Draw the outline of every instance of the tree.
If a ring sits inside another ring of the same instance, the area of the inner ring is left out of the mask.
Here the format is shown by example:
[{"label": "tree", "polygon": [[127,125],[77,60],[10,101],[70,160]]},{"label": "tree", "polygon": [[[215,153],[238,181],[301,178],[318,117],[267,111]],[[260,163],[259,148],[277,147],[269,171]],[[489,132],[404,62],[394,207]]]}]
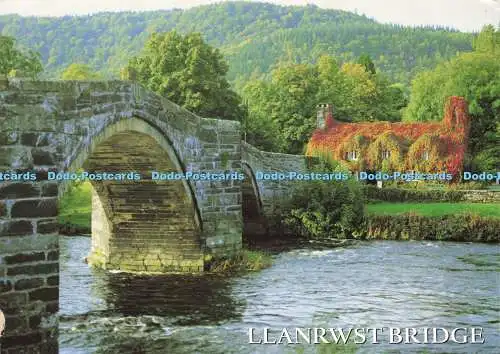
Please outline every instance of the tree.
[{"label": "tree", "polygon": [[472,118],[469,142],[469,152],[471,156],[471,167],[476,168],[480,166],[496,166],[500,169],[500,159],[495,148],[500,142],[498,127],[500,120],[500,62],[495,48],[493,38],[498,38],[498,31],[492,32],[492,27],[486,26],[474,42],[475,52],[461,54],[450,60],[439,65],[432,71],[422,73],[413,80],[410,101],[403,118],[407,121],[429,121],[442,119],[445,100],[450,96],[462,96],[467,100]]},{"label": "tree", "polygon": [[204,117],[237,120],[241,120],[245,114],[240,98],[231,88],[225,77],[228,67],[219,50],[212,47],[205,43],[199,33],[193,33],[183,36],[174,31],[166,33],[155,33],[149,38],[141,55],[133,58],[129,62],[129,68],[135,71],[138,81],[153,91],[158,93],[185,108]]},{"label": "tree", "polygon": [[89,66],[85,64],[73,63],[66,68],[63,72],[61,76],[62,80],[96,80],[101,79],[101,76],[93,71]]},{"label": "tree", "polygon": [[14,76],[25,75],[34,78],[43,71],[43,69],[39,53],[33,52],[34,51],[22,52],[15,48],[15,38],[0,35],[0,75],[9,75]]},{"label": "tree", "polygon": [[371,58],[368,54],[364,53],[358,59],[357,63],[363,65],[365,69],[368,73],[375,74],[376,74],[376,71],[375,66]]},{"label": "tree", "polygon": [[406,106],[406,96],[401,85],[392,85],[380,74],[373,74],[366,71],[364,65],[348,62],[340,67],[336,59],[330,56],[321,56],[316,65],[298,64],[288,64],[277,67],[272,73],[272,78],[270,82],[259,80],[250,81],[243,90],[243,95],[248,102],[249,112],[248,122],[243,127],[254,143],[261,147],[271,148],[275,151],[290,153],[303,153],[304,146],[309,140],[316,123],[316,108],[319,103],[329,103],[334,105],[334,115],[336,119],[346,121],[401,120],[401,107]]},{"label": "tree", "polygon": [[482,31],[478,35],[477,37],[473,39],[473,45],[474,51],[489,54],[500,54],[500,29],[495,29],[495,27],[491,24],[483,27]]}]

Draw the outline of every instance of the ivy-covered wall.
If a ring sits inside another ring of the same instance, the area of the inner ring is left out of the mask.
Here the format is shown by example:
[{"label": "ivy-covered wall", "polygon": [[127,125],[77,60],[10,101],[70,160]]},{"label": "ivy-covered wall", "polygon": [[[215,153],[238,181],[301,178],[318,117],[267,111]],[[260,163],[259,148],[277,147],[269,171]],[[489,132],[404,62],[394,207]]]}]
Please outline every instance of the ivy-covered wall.
[{"label": "ivy-covered wall", "polygon": [[470,126],[470,120],[467,103],[463,97],[451,96],[446,103],[445,113],[441,122],[398,123],[380,122],[352,123],[344,123],[337,121],[329,114],[325,114],[325,125],[314,132],[307,146],[306,156],[322,156],[329,155],[333,160],[341,161],[354,171],[358,171],[367,169],[381,171],[396,171],[412,170],[420,172],[448,172],[455,176],[462,171],[467,145]]}]

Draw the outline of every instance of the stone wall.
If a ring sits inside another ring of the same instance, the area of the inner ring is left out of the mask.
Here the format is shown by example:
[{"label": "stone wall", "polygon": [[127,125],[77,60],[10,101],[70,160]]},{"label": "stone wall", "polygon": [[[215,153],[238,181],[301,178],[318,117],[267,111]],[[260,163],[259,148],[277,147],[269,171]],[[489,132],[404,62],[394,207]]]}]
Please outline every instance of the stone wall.
[{"label": "stone wall", "polygon": [[463,193],[463,199],[466,201],[474,202],[491,203],[500,203],[500,191],[482,190],[464,190]]},{"label": "stone wall", "polygon": [[[266,152],[259,150],[248,143],[242,142],[242,164],[248,166],[249,170],[254,174],[258,171],[267,172],[287,172],[291,171],[302,172],[307,172],[309,159],[306,156]],[[293,182],[285,180],[278,181],[270,180],[252,180],[257,187],[263,214],[269,218],[273,218],[283,201],[290,193]]]}]

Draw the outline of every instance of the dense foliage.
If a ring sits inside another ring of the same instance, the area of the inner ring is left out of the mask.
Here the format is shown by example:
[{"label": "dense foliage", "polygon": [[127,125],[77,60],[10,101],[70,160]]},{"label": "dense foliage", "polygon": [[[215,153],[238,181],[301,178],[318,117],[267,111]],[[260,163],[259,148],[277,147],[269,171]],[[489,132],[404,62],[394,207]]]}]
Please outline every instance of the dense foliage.
[{"label": "dense foliage", "polygon": [[368,185],[363,188],[364,197],[368,200],[394,202],[428,202],[432,201],[439,202],[457,202],[465,200],[463,191],[453,190],[422,190],[416,189],[394,188],[380,188],[370,185]]},{"label": "dense foliage", "polygon": [[419,28],[380,24],[369,18],[345,11],[321,9],[315,6],[277,6],[272,4],[244,2],[223,2],[222,3],[182,10],[143,12],[101,13],[89,16],[39,17],[22,17],[15,15],[0,15],[0,33],[18,38],[22,46],[41,53],[47,75],[55,79],[70,64],[83,61],[106,76],[118,77],[120,68],[127,64],[128,60],[139,53],[152,33],[169,31],[175,29],[184,34],[191,32],[201,32],[208,43],[221,49],[229,63],[228,79],[242,84],[253,74],[266,76],[276,64],[283,60],[291,60],[295,63],[313,63],[323,54],[334,56],[342,62],[353,61],[364,53],[370,56],[378,70],[387,73],[391,81],[407,83],[417,72],[434,67],[440,60],[452,57],[458,52],[470,51],[472,35],[447,29],[427,27]]},{"label": "dense foliage", "polygon": [[70,65],[62,72],[61,79],[66,80],[97,80],[101,78],[99,74],[94,72],[89,66],[84,64],[75,63]]},{"label": "dense foliage", "polygon": [[205,117],[236,120],[241,120],[244,114],[239,96],[232,90],[225,76],[228,69],[227,65],[219,51],[204,42],[200,33],[191,33],[185,36],[180,35],[175,31],[164,33],[153,33],[140,55],[131,59],[126,71],[135,76],[134,79],[153,91],[191,111]]},{"label": "dense foliage", "polygon": [[411,92],[411,99],[403,117],[406,121],[424,121],[439,120],[443,113],[443,103],[449,96],[456,95],[464,97],[469,104],[469,110],[472,116],[469,143],[469,152],[471,159],[470,169],[479,170],[500,170],[500,31],[492,26],[486,26],[474,41],[474,52],[461,54],[448,61],[441,63],[433,70],[419,74],[412,83]]},{"label": "dense foliage", "polygon": [[474,215],[449,215],[437,217],[432,217],[420,216],[409,213],[401,215],[383,215],[369,216],[367,219],[366,227],[360,229],[359,238],[364,239],[416,240],[460,241],[475,242],[493,242],[498,243],[500,240],[500,220],[489,218],[485,218]]},{"label": "dense foliage", "polygon": [[[438,173],[445,172],[449,173],[457,180],[464,164],[470,118],[467,112],[467,104],[463,98],[454,96],[447,99],[446,108],[441,122],[415,122],[401,123],[377,122],[343,123],[327,116],[325,128],[315,130],[307,146],[306,154],[312,156],[330,154],[334,160],[340,161],[351,170],[361,171],[368,169],[375,171],[414,171],[432,173]],[[348,153],[356,153],[356,159],[348,159]]]},{"label": "dense foliage", "polygon": [[43,69],[38,53],[31,51],[22,51],[16,48],[15,38],[0,35],[0,75],[21,76],[36,77]]},{"label": "dense foliage", "polygon": [[251,80],[242,91],[243,96],[248,103],[249,118],[245,125],[248,141],[261,148],[290,153],[303,153],[305,144],[309,139],[316,123],[317,104],[324,102],[332,104],[335,108],[335,117],[341,120],[350,121],[401,120],[400,111],[406,104],[405,94],[402,89],[390,84],[382,73],[374,73],[368,57],[364,56],[360,60],[368,61],[367,65],[349,62],[339,65],[335,58],[328,56],[321,56],[316,65],[284,63],[273,70],[271,81],[259,80]]},{"label": "dense foliage", "polygon": [[[331,238],[350,238],[355,235],[364,218],[364,198],[361,186],[357,181],[350,179],[346,181],[310,181],[296,184],[289,201],[283,209],[283,221],[292,231],[296,235],[312,239]],[[325,171],[329,168],[324,162],[315,168],[319,171]],[[330,171],[343,171],[338,166]]]}]

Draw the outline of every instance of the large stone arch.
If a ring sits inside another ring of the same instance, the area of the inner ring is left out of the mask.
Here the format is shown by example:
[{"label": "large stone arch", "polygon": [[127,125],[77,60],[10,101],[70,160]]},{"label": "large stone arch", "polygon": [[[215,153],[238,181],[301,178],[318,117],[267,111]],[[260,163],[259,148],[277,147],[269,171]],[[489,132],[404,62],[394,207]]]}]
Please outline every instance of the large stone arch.
[{"label": "large stone arch", "polygon": [[[136,83],[124,81],[107,81],[97,82],[8,80],[0,75],[0,173],[33,174],[35,179],[0,181],[0,307],[6,316],[6,333],[0,340],[1,352],[32,352],[57,353],[57,314],[59,306],[59,250],[58,199],[65,187],[63,183],[47,180],[47,173],[81,167],[98,152],[104,154],[115,143],[120,150],[119,140],[137,137],[163,154],[173,170],[217,172],[230,170],[241,173],[241,138],[239,122],[200,117],[149,91]],[[147,271],[164,270],[198,270],[202,267],[203,253],[226,258],[239,251],[242,245],[241,180],[179,182],[174,189],[185,197],[193,212],[193,225],[200,225],[199,243],[185,252],[177,252],[174,257],[163,259],[157,251],[145,262],[143,258],[126,266],[140,267],[149,264]],[[120,198],[108,198],[102,190],[95,190],[95,212],[100,219],[108,222],[103,229],[111,229],[109,200],[115,201]],[[100,260],[114,268],[113,258],[103,256]],[[100,169],[102,165],[90,163],[86,168]],[[156,220],[167,220],[159,212]],[[152,255],[145,246],[140,252]],[[107,253],[113,254],[112,242]],[[124,199],[132,194],[123,192]],[[153,239],[148,239],[146,243],[154,244]],[[167,228],[167,221],[160,228]]]},{"label": "large stone arch", "polygon": [[[185,180],[165,181],[142,180],[151,177],[151,171],[183,173],[185,169],[170,141],[156,128],[146,121],[134,117],[116,122],[104,127],[77,147],[72,160],[68,160],[62,170],[72,172],[82,168],[87,171],[101,173],[105,172],[128,174],[132,172],[142,175],[141,181],[92,181],[92,253],[88,261],[105,268],[133,271],[161,272],[168,271],[201,271],[203,267],[203,247],[200,237],[202,230],[201,218],[194,192],[189,182]],[[66,190],[63,184],[61,191]]]}]

